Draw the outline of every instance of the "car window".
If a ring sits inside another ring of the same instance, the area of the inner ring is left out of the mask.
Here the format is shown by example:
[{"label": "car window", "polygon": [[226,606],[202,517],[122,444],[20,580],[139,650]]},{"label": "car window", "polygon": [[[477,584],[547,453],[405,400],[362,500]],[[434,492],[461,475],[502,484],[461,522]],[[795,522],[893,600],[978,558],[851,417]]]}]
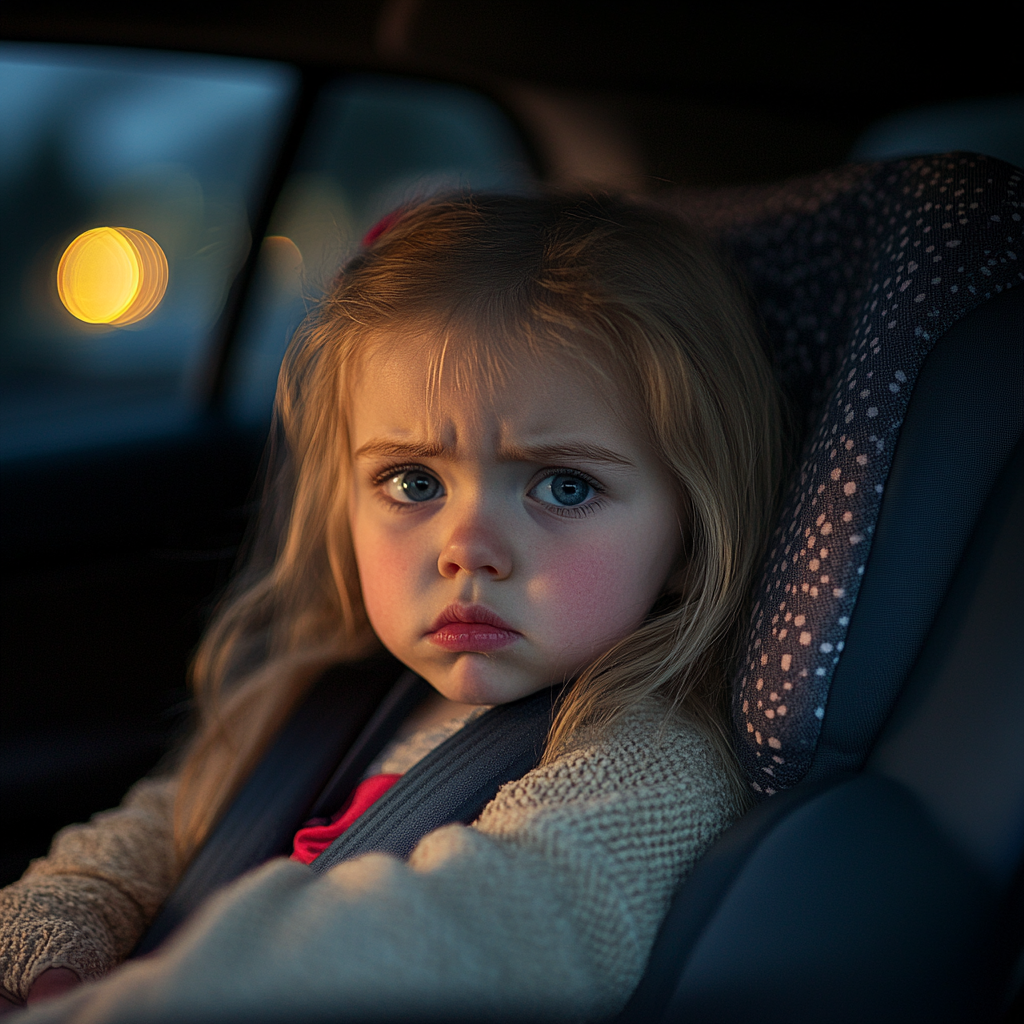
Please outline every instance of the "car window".
[{"label": "car window", "polygon": [[[195,422],[210,400],[210,370],[225,339],[225,300],[252,248],[252,224],[261,222],[269,188],[300,96],[301,74],[285,63],[92,47],[8,43],[0,48],[0,368],[0,457],[11,459],[179,432]],[[344,75],[321,88],[263,241],[227,369],[224,398],[236,424],[261,426],[268,421],[278,366],[292,331],[372,223],[396,205],[445,187],[518,188],[530,177],[519,135],[496,103],[466,87],[383,75]]]},{"label": "car window", "polygon": [[525,187],[531,176],[520,138],[498,105],[467,88],[441,83],[374,75],[351,75],[332,83],[321,95],[292,172],[280,196],[263,243],[257,275],[240,333],[227,400],[235,418],[250,423],[269,419],[277,373],[287,342],[304,315],[320,296],[367,231],[380,217],[402,204],[438,191],[471,187],[477,189],[512,189]]},{"label": "car window", "polygon": [[219,57],[148,53],[99,48],[9,44],[0,48],[0,218],[0,455],[23,455],[145,435],[167,429],[189,414],[211,337],[230,285],[248,250],[251,211],[262,199],[269,162],[282,135],[299,77],[287,65]]}]

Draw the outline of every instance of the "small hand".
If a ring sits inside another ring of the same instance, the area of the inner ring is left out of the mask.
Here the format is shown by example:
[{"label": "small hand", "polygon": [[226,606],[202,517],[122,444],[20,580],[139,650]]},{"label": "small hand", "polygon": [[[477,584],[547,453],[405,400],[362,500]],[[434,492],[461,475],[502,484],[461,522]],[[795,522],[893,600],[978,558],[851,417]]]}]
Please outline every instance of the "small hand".
[{"label": "small hand", "polygon": [[16,1010],[23,1010],[25,1007],[25,1000],[17,997],[14,993],[9,991],[0,984],[0,1018],[5,1014],[13,1013]]},{"label": "small hand", "polygon": [[2,1015],[23,1008],[25,1004],[12,993],[0,984],[0,1015]]},{"label": "small hand", "polygon": [[29,992],[26,1003],[30,1005],[61,995],[81,983],[81,978],[73,971],[68,968],[49,968],[37,977]]},{"label": "small hand", "polygon": [[0,985],[0,1015],[59,996],[82,982],[79,976],[73,971],[67,968],[48,968],[34,982],[25,1001],[21,1000],[5,988]]}]

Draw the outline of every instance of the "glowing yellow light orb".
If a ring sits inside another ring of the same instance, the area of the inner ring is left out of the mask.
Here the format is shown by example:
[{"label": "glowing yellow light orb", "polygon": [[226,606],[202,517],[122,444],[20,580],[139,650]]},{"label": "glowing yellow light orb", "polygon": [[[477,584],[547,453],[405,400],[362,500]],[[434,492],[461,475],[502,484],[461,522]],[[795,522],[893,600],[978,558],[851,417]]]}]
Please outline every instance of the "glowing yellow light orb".
[{"label": "glowing yellow light orb", "polygon": [[65,250],[57,269],[57,288],[60,299],[71,314],[86,323],[124,325],[139,321],[155,310],[165,294],[168,281],[168,263],[163,251],[153,238],[141,231],[129,228],[98,227],[82,233]]}]

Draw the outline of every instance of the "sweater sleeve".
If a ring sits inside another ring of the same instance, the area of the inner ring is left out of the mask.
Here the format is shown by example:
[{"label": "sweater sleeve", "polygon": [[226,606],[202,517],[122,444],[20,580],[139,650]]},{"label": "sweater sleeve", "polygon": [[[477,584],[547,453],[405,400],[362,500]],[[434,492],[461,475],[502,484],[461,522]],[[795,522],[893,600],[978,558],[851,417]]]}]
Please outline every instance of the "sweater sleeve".
[{"label": "sweater sleeve", "polygon": [[639,978],[674,887],[730,817],[731,800],[720,763],[697,730],[659,730],[656,722],[634,722],[612,740],[580,749],[502,789],[474,826],[449,825],[423,838],[407,861],[372,853],[338,865],[320,877],[299,863],[274,860],[220,893],[159,955],[129,964],[96,986],[88,986],[25,1017],[29,1021],[150,1022],[198,1018],[213,1009],[226,1019],[591,1019],[612,1016],[622,1007]]},{"label": "sweater sleeve", "polygon": [[143,779],[132,788],[118,808],[95,815],[88,823],[69,826],[56,834],[47,857],[34,860],[20,880],[0,891],[0,983],[23,999],[34,981],[48,967],[67,967],[84,979],[98,978],[126,958],[170,890],[175,878],[172,827],[174,784],[173,779]]}]

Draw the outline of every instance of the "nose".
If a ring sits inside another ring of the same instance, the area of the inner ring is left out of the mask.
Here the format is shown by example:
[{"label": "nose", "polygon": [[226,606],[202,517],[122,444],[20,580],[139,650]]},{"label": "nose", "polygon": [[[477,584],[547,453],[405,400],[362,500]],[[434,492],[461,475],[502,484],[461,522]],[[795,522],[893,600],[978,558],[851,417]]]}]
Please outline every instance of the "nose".
[{"label": "nose", "polygon": [[487,516],[483,509],[477,507],[463,511],[452,525],[442,546],[438,561],[439,573],[446,578],[453,579],[461,572],[478,573],[496,580],[506,579],[512,572],[512,553],[505,533],[493,519]]}]

